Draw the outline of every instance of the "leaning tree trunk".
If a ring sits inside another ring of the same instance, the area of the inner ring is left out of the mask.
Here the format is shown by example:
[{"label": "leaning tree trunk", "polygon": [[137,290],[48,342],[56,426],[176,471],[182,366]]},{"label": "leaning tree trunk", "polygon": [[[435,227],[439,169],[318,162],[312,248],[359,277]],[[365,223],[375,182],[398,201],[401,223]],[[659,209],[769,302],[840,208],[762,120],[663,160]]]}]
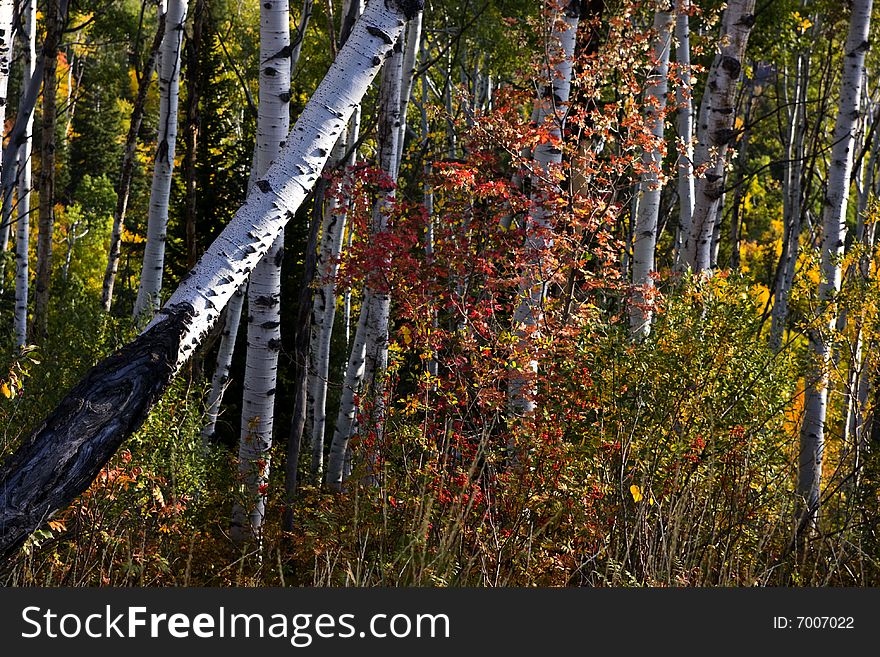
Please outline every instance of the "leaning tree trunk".
[{"label": "leaning tree trunk", "polygon": [[176,144],[179,92],[179,78],[182,45],[187,7],[187,0],[168,0],[165,22],[165,33],[160,50],[159,77],[160,101],[157,147],[150,197],[147,232],[140,282],[133,312],[136,322],[150,317],[159,306],[163,275],[169,205]]},{"label": "leaning tree trunk", "polygon": [[[281,346],[280,319],[281,285],[281,269],[284,247],[283,228],[251,274],[248,289],[247,347],[239,448],[239,475],[243,490],[233,509],[231,532],[233,540],[240,543],[249,538],[261,539],[264,520],[273,433],[278,359]],[[289,0],[260,0],[260,72],[257,128],[256,177],[260,180],[279,154],[289,126],[290,76]]]},{"label": "leaning tree trunk", "polygon": [[630,307],[630,328],[635,338],[644,338],[649,334],[652,317],[650,291],[653,287],[652,275],[655,270],[655,253],[662,186],[660,179],[665,148],[664,135],[669,60],[672,36],[673,18],[669,4],[664,2],[655,14],[654,25],[653,67],[647,80],[645,92],[645,123],[652,136],[651,147],[643,150],[640,198],[633,233],[633,262],[632,281],[634,292]]},{"label": "leaning tree trunk", "polygon": [[[326,483],[332,490],[341,491],[345,458],[351,436],[358,432],[356,418],[362,408],[361,401],[368,401],[372,408],[368,422],[375,441],[379,442],[381,433],[379,429],[384,421],[384,392],[383,379],[387,362],[388,328],[390,308],[390,293],[384,285],[384,270],[391,264],[386,260],[381,263],[379,271],[368,272],[364,288],[360,317],[343,384],[343,391],[328,460]],[[377,137],[379,165],[390,187],[381,190],[372,210],[371,241],[388,231],[388,214],[394,201],[399,159],[398,155],[401,115],[401,92],[404,57],[402,39],[398,39],[383,69],[379,103],[379,132]],[[375,451],[368,458],[374,458]]]},{"label": "leaning tree trunk", "polygon": [[29,535],[85,490],[126,437],[136,430],[167,387],[175,373],[186,363],[216,320],[220,311],[267,251],[317,179],[335,141],[381,66],[381,62],[401,33],[404,23],[423,8],[419,1],[393,0],[370,3],[346,44],[297,120],[280,155],[243,205],[145,330],[121,351],[95,365],[21,447],[0,468],[0,559],[10,558]]},{"label": "leaning tree trunk", "polygon": [[160,11],[158,17],[158,26],[150,50],[149,55],[138,82],[138,89],[131,114],[130,125],[126,138],[120,170],[120,177],[111,233],[109,253],[102,286],[102,307],[105,312],[109,312],[112,302],[113,293],[121,252],[121,237],[125,219],[131,186],[138,136],[144,115],[148,90],[150,86],[158,54],[164,35],[166,19],[166,13]]},{"label": "leaning tree trunk", "polygon": [[533,180],[529,211],[526,220],[526,233],[525,256],[527,264],[519,288],[519,301],[514,313],[513,322],[519,350],[525,356],[510,373],[508,394],[511,411],[516,418],[533,414],[535,408],[533,380],[537,372],[538,362],[532,353],[532,343],[537,334],[545,292],[547,274],[543,265],[543,256],[550,243],[550,212],[544,209],[544,195],[540,188],[540,176],[562,163],[562,151],[554,145],[554,141],[561,141],[571,88],[571,80],[579,15],[579,2],[571,2],[562,13],[554,13],[550,49],[555,64],[546,73],[546,80],[537,105],[537,125],[549,124],[549,133],[553,140],[544,140],[535,147],[533,156],[536,173]]},{"label": "leaning tree trunk", "polygon": [[736,87],[740,76],[746,45],[755,19],[753,15],[755,0],[730,0],[724,13],[719,51],[714,60],[708,76],[707,86],[701,103],[695,158],[696,165],[703,165],[705,170],[695,183],[693,215],[690,230],[683,237],[683,263],[694,271],[701,272],[711,269],[713,239],[718,208],[722,193],[728,146],[735,139],[734,114]]},{"label": "leaning tree trunk", "polygon": [[[17,347],[24,347],[27,341],[27,326],[29,283],[29,253],[30,207],[32,176],[32,148],[33,114],[29,113],[26,122],[24,143],[19,148],[17,165],[19,173],[17,199],[16,264],[14,332]],[[36,53],[36,0],[29,0],[23,11],[21,22],[23,34],[27,41],[23,50],[24,62],[22,80],[22,94],[35,71]]]},{"label": "leaning tree trunk", "polygon": [[816,523],[820,504],[820,491],[825,440],[824,427],[826,417],[832,348],[831,337],[837,322],[834,303],[841,286],[841,267],[846,235],[846,219],[855,139],[854,132],[860,112],[860,98],[865,57],[868,46],[870,20],[873,0],[854,0],[845,50],[844,66],[837,117],[832,138],[832,146],[823,211],[823,237],[820,280],[818,289],[819,305],[819,325],[808,332],[810,346],[813,356],[805,393],[804,410],[800,439],[797,493],[800,499],[797,518],[799,532]]},{"label": "leaning tree trunk", "polygon": [[58,0],[50,0],[46,12],[46,34],[43,52],[43,86],[40,171],[39,178],[39,210],[34,314],[32,328],[32,341],[37,342],[45,338],[48,328],[48,308],[51,280],[51,268],[54,225],[56,124],[57,120],[56,98],[57,92],[57,58],[63,23]]}]

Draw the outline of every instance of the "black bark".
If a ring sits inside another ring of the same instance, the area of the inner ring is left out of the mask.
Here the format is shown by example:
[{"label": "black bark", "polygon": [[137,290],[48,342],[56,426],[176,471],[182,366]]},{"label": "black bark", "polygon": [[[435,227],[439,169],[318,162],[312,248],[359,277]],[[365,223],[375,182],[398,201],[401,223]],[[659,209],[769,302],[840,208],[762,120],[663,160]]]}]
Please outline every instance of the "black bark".
[{"label": "black bark", "polygon": [[170,382],[177,362],[181,338],[192,316],[192,308],[187,304],[169,311],[163,310],[167,317],[114,354],[99,362],[62,401],[55,410],[0,468],[0,562],[7,560],[21,547],[29,535],[86,490],[123,441],[141,426],[149,410],[158,400]]}]

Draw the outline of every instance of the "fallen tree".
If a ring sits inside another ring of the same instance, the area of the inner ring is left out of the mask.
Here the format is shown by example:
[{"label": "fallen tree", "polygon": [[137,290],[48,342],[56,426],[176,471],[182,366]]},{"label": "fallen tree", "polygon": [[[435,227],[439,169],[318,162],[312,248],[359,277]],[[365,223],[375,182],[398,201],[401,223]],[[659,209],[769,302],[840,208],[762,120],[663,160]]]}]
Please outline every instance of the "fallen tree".
[{"label": "fallen tree", "polygon": [[335,142],[401,33],[405,21],[422,10],[423,0],[377,0],[369,4],[330,69],[292,128],[281,154],[263,179],[259,180],[234,217],[141,334],[124,348],[94,366],[0,469],[0,561],[10,558],[34,531],[86,489],[124,440],[138,429],[175,374],[192,355],[227,303],[268,249],[316,182]]}]

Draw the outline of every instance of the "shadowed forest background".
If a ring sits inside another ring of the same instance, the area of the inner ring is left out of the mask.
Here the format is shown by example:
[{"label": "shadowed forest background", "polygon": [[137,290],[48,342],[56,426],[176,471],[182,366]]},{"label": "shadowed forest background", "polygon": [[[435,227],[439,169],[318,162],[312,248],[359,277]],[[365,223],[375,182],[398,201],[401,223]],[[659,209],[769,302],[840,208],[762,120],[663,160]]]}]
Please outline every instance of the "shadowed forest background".
[{"label": "shadowed forest background", "polygon": [[[40,524],[0,569],[5,585],[344,586],[877,586],[880,582],[880,398],[878,247],[874,229],[880,216],[880,57],[876,51],[878,12],[870,0],[562,0],[430,0],[405,26],[354,113],[282,234],[259,247],[266,255],[230,300],[146,418],[79,497]],[[356,0],[166,0],[22,0],[0,2],[0,77],[6,76],[0,275],[0,464],[12,456],[94,364],[135,338],[196,264],[243,204],[268,188],[266,171],[349,35],[363,8]]]}]

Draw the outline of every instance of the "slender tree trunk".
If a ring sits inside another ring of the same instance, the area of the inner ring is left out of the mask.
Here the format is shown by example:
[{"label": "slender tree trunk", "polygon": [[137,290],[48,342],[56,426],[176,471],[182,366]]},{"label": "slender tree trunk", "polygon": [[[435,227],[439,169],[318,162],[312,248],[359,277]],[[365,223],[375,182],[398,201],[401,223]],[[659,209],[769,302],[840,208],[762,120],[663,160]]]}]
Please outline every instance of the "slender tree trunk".
[{"label": "slender tree trunk", "polygon": [[57,118],[56,96],[57,92],[57,58],[64,21],[61,15],[58,0],[50,0],[46,12],[46,36],[44,46],[41,152],[39,182],[39,213],[34,317],[32,327],[32,342],[39,342],[46,337],[48,326],[48,304],[50,295],[54,223],[56,126]]},{"label": "slender tree trunk", "polygon": [[134,319],[139,322],[151,316],[159,307],[163,275],[169,204],[176,145],[179,92],[179,78],[182,44],[187,7],[187,0],[168,0],[165,22],[165,32],[160,50],[159,75],[160,103],[158,139],[150,197],[147,232],[140,282],[133,312]]},{"label": "slender tree trunk", "polygon": [[690,0],[677,0],[676,7],[675,37],[676,43],[676,61],[678,65],[679,80],[675,90],[678,143],[677,180],[679,200],[679,222],[675,245],[675,261],[677,269],[681,269],[682,259],[682,238],[691,231],[694,200],[693,149],[693,76],[690,60],[690,42],[689,19],[691,4]]},{"label": "slender tree trunk", "polygon": [[[252,271],[248,288],[248,316],[246,366],[243,384],[243,398],[239,452],[239,472],[244,488],[243,498],[234,505],[232,521],[232,538],[238,542],[251,538],[260,539],[264,520],[273,433],[277,378],[278,355],[281,347],[280,321],[281,269],[284,247],[283,229],[276,237],[265,256]],[[289,0],[262,0],[260,4],[260,76],[257,133],[256,175],[260,180],[279,154],[289,129],[290,72]]]},{"label": "slender tree trunk", "polygon": [[[363,407],[361,401],[368,400],[372,407],[367,428],[373,441],[381,441],[381,428],[384,422],[384,374],[387,362],[388,328],[390,305],[390,294],[383,284],[384,270],[390,263],[386,261],[381,264],[380,271],[370,273],[365,284],[359,322],[345,376],[343,393],[329,456],[326,480],[328,487],[337,491],[342,488],[344,461],[350,438],[357,432],[355,417]],[[372,214],[371,239],[375,239],[387,231],[387,216],[394,201],[397,175],[401,113],[401,91],[404,60],[402,38],[395,42],[392,52],[383,69],[379,103],[378,159],[380,167],[391,186],[388,190],[380,189],[380,196],[374,204]],[[369,462],[375,458],[375,450],[367,456]]]},{"label": "slender tree trunk", "polygon": [[[523,361],[510,371],[508,395],[511,411],[515,417],[531,416],[535,409],[535,390],[533,380],[539,365],[532,351],[532,343],[537,336],[545,293],[547,273],[544,268],[543,256],[551,241],[550,212],[544,208],[544,196],[537,178],[532,183],[530,207],[526,223],[526,265],[519,288],[519,302],[514,312],[513,323],[519,351],[523,354]],[[538,102],[537,125],[550,123],[549,131],[553,139],[561,141],[571,88],[571,80],[579,15],[579,4],[573,1],[560,13],[554,13],[549,47],[554,65],[546,73],[546,79]],[[562,162],[562,151],[554,146],[552,141],[546,140],[536,145],[533,156],[536,176],[539,177]]]},{"label": "slender tree trunk", "polygon": [[[14,38],[12,26],[15,4],[14,0],[0,0],[0,138],[5,127],[8,85],[11,69]],[[0,291],[4,287],[5,259],[2,257],[7,248],[11,224],[7,206],[8,202],[7,197],[11,200],[11,190],[3,190],[3,213],[0,217]],[[2,170],[0,170],[0,178],[2,178]],[[8,166],[14,166],[11,162]]]},{"label": "slender tree trunk", "polygon": [[640,198],[634,229],[632,284],[634,291],[630,307],[630,329],[636,338],[645,338],[650,331],[652,315],[650,293],[653,283],[651,276],[655,270],[655,253],[662,186],[660,178],[665,150],[664,133],[669,62],[673,22],[672,8],[665,0],[656,11],[653,26],[654,40],[651,71],[645,87],[645,100],[646,126],[651,132],[653,139],[651,146],[643,151]]},{"label": "slender tree trunk", "polygon": [[[207,444],[214,435],[224,393],[228,382],[244,301],[246,286],[235,292],[227,307],[217,360],[207,402],[207,422],[201,433],[203,443]],[[295,40],[291,45],[290,66],[292,72],[296,66],[301,52],[302,43],[312,12],[313,0],[305,0]],[[256,163],[256,148],[255,148],[248,188],[249,194],[256,179],[255,175]]]},{"label": "slender tree trunk", "polygon": [[755,20],[753,15],[755,0],[730,0],[724,13],[721,39],[719,49],[709,73],[706,89],[701,104],[695,159],[697,165],[705,164],[705,172],[695,181],[693,218],[690,231],[683,238],[684,264],[698,273],[711,269],[712,244],[718,205],[723,189],[724,170],[727,162],[727,149],[737,134],[734,128],[734,111],[736,88],[742,68],[742,63],[748,38]]},{"label": "slender tree trunk", "polygon": [[406,119],[407,108],[410,100],[413,84],[413,78],[421,40],[422,15],[418,14],[414,19],[409,22],[406,32],[406,40],[403,59],[402,82],[400,96],[400,121],[398,138],[398,157],[397,168],[399,169],[403,157],[407,124]]},{"label": "slender tree trunk", "polygon": [[[32,176],[32,151],[33,113],[30,113],[26,122],[24,143],[19,147],[18,166],[19,173],[18,185],[16,256],[15,318],[14,322],[16,346],[21,349],[27,343],[27,327],[29,284],[29,253],[30,207]],[[27,41],[23,49],[24,61],[22,80],[22,93],[24,94],[28,83],[34,73],[36,60],[36,0],[29,0],[23,8],[21,23],[24,37]]]},{"label": "slender tree trunk", "polygon": [[114,355],[96,365],[0,469],[0,559],[8,559],[37,528],[86,489],[122,442],[142,424],[147,414],[211,328],[220,311],[258,263],[314,184],[335,142],[408,19],[422,9],[420,2],[370,2],[335,62],[299,116],[286,141],[281,154],[247,200],[141,335]]},{"label": "slender tree trunk", "polygon": [[873,0],[854,0],[845,50],[844,66],[837,117],[832,138],[832,150],[823,209],[823,238],[819,290],[820,325],[809,331],[809,341],[813,359],[805,393],[804,414],[801,430],[797,492],[802,502],[798,510],[798,529],[802,530],[818,521],[823,456],[825,443],[824,426],[826,417],[830,366],[832,347],[831,336],[837,321],[834,303],[841,286],[841,261],[844,251],[846,232],[846,218],[855,139],[854,132],[860,112],[860,98],[865,56],[868,46],[870,20]]},{"label": "slender tree trunk", "polygon": [[124,146],[112,226],[107,266],[105,270],[102,288],[102,307],[105,312],[109,312],[112,303],[113,293],[121,252],[121,237],[127,210],[135,159],[138,137],[145,110],[147,95],[152,79],[160,46],[162,42],[165,30],[166,13],[160,11],[158,18],[158,25],[147,60],[138,83],[138,89],[131,115],[129,128]]}]

